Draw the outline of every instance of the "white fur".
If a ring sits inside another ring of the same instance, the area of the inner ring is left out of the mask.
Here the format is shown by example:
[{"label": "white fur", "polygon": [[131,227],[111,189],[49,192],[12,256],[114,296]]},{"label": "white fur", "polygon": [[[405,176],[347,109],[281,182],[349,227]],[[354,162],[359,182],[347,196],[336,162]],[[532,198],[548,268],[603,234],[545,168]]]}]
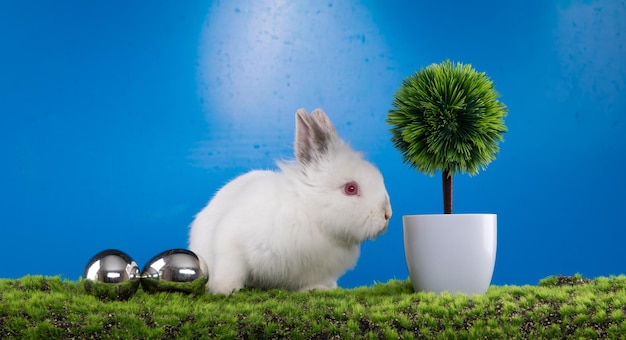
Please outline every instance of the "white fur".
[{"label": "white fur", "polygon": [[[251,171],[231,181],[218,191],[206,207],[198,213],[190,228],[189,248],[207,261],[209,272],[208,290],[212,294],[230,294],[246,286],[264,288],[283,288],[295,291],[335,288],[338,277],[356,264],[362,241],[374,238],[385,231],[392,212],[382,175],[373,165],[364,160],[338,137],[332,124],[321,110],[316,110],[309,115],[302,109],[296,113],[296,138],[295,145],[296,161],[278,164],[280,171]],[[344,195],[344,184],[355,180],[360,185],[360,194],[356,196]]]}]

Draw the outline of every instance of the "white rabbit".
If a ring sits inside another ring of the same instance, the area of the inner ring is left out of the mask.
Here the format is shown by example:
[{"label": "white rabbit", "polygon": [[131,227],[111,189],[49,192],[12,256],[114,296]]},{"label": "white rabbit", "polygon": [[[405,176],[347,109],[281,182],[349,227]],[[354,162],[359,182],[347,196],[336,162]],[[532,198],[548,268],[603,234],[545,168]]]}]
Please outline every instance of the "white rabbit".
[{"label": "white rabbit", "polygon": [[375,238],[386,230],[392,213],[389,199],[382,176],[378,169],[349,147],[337,134],[334,126],[324,112],[318,109],[309,114],[303,109],[296,111],[295,161],[277,163],[280,171],[251,171],[227,183],[197,215],[190,226],[189,249],[206,260],[209,272],[208,290],[210,294],[231,294],[246,286],[266,289],[282,288],[294,291],[335,288],[337,279],[356,264],[362,241]]}]

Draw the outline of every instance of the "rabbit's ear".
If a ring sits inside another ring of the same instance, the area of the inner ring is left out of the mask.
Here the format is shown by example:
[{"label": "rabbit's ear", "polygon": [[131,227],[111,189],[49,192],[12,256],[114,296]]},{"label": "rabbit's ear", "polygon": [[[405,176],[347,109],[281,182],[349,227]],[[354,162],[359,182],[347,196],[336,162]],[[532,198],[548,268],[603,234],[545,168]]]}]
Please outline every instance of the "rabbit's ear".
[{"label": "rabbit's ear", "polygon": [[325,131],[327,132],[331,135],[337,135],[335,127],[328,117],[325,113],[325,112],[318,108],[314,110],[311,114],[311,116],[316,123]]},{"label": "rabbit's ear", "polygon": [[309,116],[305,109],[300,109],[296,112],[295,153],[296,159],[303,164],[308,164],[323,157],[328,151],[330,146],[337,137],[336,129],[325,113],[319,109],[314,110]]}]

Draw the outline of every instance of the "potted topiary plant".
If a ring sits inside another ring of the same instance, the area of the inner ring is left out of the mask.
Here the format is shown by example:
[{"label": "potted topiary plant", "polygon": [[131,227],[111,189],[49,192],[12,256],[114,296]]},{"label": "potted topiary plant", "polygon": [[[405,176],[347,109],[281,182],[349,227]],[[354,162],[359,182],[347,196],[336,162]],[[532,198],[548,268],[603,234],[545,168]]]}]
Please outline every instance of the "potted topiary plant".
[{"label": "potted topiary plant", "polygon": [[388,112],[387,123],[392,126],[391,131],[393,145],[402,153],[404,161],[419,171],[431,176],[440,171],[442,177],[444,214],[416,215],[403,215],[403,234],[406,260],[410,278],[416,291],[427,291],[471,294],[483,294],[490,284],[494,266],[497,241],[497,214],[452,214],[453,176],[458,173],[475,175],[494,159],[499,150],[499,142],[503,141],[503,135],[507,130],[504,120],[508,110],[506,106],[501,102],[492,82],[484,72],[478,72],[469,64],[455,63],[447,60],[441,63],[429,65],[405,79],[394,97],[393,109]]}]

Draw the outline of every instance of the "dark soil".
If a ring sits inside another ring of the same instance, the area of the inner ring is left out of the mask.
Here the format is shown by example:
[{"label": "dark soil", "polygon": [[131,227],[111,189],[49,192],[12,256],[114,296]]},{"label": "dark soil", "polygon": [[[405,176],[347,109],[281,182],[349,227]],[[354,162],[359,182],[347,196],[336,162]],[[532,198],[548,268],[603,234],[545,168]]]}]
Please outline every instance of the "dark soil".
[{"label": "dark soil", "polygon": [[590,279],[578,276],[567,276],[559,275],[556,279],[554,286],[564,286],[569,285],[571,286],[585,284],[589,283],[593,280]]}]

